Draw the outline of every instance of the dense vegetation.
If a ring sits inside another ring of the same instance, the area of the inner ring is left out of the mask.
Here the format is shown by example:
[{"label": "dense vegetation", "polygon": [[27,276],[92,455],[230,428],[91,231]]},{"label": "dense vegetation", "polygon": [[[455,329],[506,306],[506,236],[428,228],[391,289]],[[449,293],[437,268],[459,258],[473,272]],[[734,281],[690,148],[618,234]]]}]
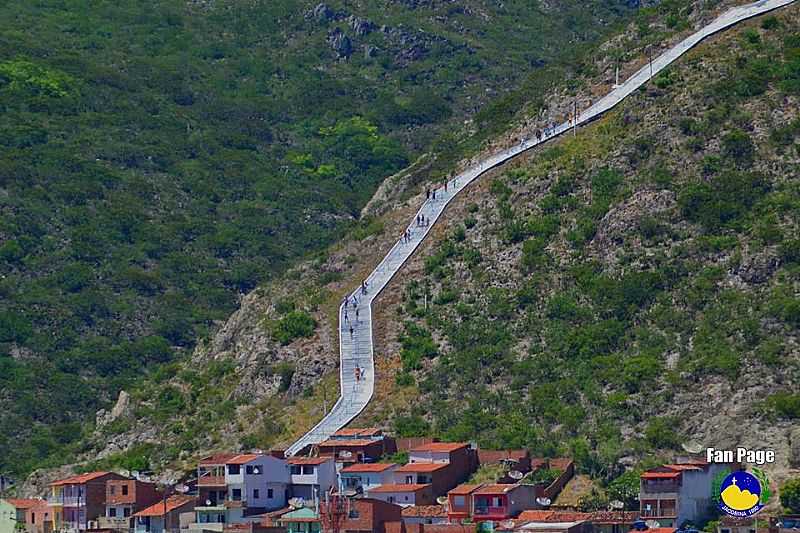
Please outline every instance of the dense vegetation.
[{"label": "dense vegetation", "polygon": [[[273,0],[249,3],[160,1],[91,3],[14,1],[0,5],[0,212],[0,409],[0,471],[25,472],[45,460],[64,461],[83,430],[81,420],[138,380],[158,377],[237,306],[237,298],[299,257],[323,248],[348,229],[381,180],[429,149],[438,154],[418,177],[448,171],[450,162],[505,126],[519,104],[540,95],[542,89],[632,10],[627,2],[560,0],[546,10],[526,2],[464,2],[458,6],[381,1],[360,8],[334,1],[323,12],[311,12],[314,3]],[[282,343],[307,334],[315,325],[298,309],[275,324],[275,335]],[[158,398],[170,414],[182,408],[179,393]],[[477,111],[472,133],[452,127]]]},{"label": "dense vegetation", "polygon": [[[395,430],[411,436],[421,430],[452,440],[475,440],[487,448],[526,448],[543,455],[570,454],[583,471],[607,482],[621,472],[620,457],[652,457],[655,450],[671,456],[689,437],[713,439],[721,428],[708,428],[719,407],[705,392],[715,385],[737,397],[736,406],[718,417],[740,430],[766,414],[775,432],[800,416],[800,399],[791,385],[800,377],[796,348],[800,302],[800,263],[795,236],[800,222],[800,195],[795,167],[800,151],[797,111],[800,40],[795,9],[782,17],[767,17],[673,66],[616,111],[574,138],[565,139],[493,180],[486,193],[473,193],[445,237],[424,257],[424,277],[403,283],[403,303],[398,312],[404,327],[398,388],[417,387],[426,400],[396,418]],[[629,498],[621,482],[608,486],[620,500]],[[775,102],[789,102],[781,113],[772,114]],[[765,382],[763,394],[754,391]]]}]

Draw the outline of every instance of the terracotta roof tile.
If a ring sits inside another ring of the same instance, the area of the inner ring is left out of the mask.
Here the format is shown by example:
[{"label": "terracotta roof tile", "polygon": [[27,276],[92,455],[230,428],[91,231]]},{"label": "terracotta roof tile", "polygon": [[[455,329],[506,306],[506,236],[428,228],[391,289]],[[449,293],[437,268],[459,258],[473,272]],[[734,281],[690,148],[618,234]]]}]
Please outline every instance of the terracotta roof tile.
[{"label": "terracotta roof tile", "polygon": [[107,475],[111,474],[111,472],[103,471],[97,471],[74,476],[55,481],[50,484],[52,486],[57,486],[71,484],[83,484]]},{"label": "terracotta roof tile", "polygon": [[226,464],[242,465],[250,462],[260,457],[260,455],[256,454],[241,454],[233,457],[226,462]]},{"label": "terracotta roof tile", "polygon": [[162,516],[188,504],[195,502],[195,498],[191,496],[182,495],[167,497],[166,504],[166,512],[165,509],[164,502],[159,502],[133,514],[134,517],[151,517]]},{"label": "terracotta roof tile", "polygon": [[382,433],[381,429],[376,427],[372,427],[368,428],[352,428],[342,429],[332,434],[332,436],[337,437],[344,437],[367,436],[377,436]]},{"label": "terracotta roof tile", "polygon": [[487,484],[473,492],[475,494],[504,494],[520,486],[517,484]]},{"label": "terracotta roof tile", "polygon": [[227,453],[218,453],[220,454],[215,454],[205,457],[199,461],[199,465],[222,465],[227,464],[227,462],[237,456],[239,454]]},{"label": "terracotta roof tile", "polygon": [[587,513],[566,511],[542,510],[526,510],[521,513],[518,518],[519,521],[540,522],[577,522],[591,519],[591,513]]},{"label": "terracotta roof tile", "polygon": [[429,518],[436,517],[446,517],[447,513],[444,507],[440,505],[429,505],[425,506],[411,506],[403,508],[401,513],[403,517],[425,517]]},{"label": "terracotta roof tile", "polygon": [[332,460],[332,457],[292,457],[287,460],[287,463],[291,465],[320,465]]},{"label": "terracotta roof tile", "polygon": [[680,477],[681,473],[679,472],[648,472],[641,473],[641,479],[669,479],[676,478]]},{"label": "terracotta roof tile", "polygon": [[397,473],[414,472],[432,472],[440,470],[448,467],[450,463],[409,463],[402,466],[396,470]]},{"label": "terracotta roof tile", "polygon": [[479,488],[483,486],[483,484],[461,484],[448,492],[449,495],[466,495],[470,494]]},{"label": "terracotta roof tile", "polygon": [[369,493],[398,492],[416,492],[430,486],[430,484],[384,484],[371,488],[366,491]]},{"label": "terracotta roof tile", "polygon": [[365,446],[372,445],[379,441],[372,440],[368,439],[329,439],[317,444],[321,448],[326,447],[330,447]]},{"label": "terracotta roof tile", "polygon": [[19,509],[29,509],[40,505],[47,502],[45,500],[39,499],[13,498],[7,498],[6,501],[16,508]]},{"label": "terracotta roof tile", "polygon": [[397,466],[395,463],[357,463],[344,468],[339,472],[343,473],[376,472],[382,472]]},{"label": "terracotta roof tile", "polygon": [[467,443],[434,442],[433,442],[421,445],[409,450],[412,452],[452,452],[468,446]]}]

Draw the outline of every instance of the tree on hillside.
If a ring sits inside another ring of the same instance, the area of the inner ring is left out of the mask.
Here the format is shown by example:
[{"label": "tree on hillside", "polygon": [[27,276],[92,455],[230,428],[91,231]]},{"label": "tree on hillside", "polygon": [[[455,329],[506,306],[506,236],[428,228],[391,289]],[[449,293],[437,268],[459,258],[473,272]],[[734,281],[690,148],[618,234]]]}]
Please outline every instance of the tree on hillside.
[{"label": "tree on hillside", "polygon": [[640,472],[636,470],[629,470],[619,476],[608,484],[607,493],[611,499],[622,501],[625,505],[625,509],[632,509],[636,507],[636,501],[639,495],[640,483]]},{"label": "tree on hillside", "polygon": [[791,513],[800,513],[800,478],[794,478],[785,482],[780,489],[780,500],[782,505]]}]

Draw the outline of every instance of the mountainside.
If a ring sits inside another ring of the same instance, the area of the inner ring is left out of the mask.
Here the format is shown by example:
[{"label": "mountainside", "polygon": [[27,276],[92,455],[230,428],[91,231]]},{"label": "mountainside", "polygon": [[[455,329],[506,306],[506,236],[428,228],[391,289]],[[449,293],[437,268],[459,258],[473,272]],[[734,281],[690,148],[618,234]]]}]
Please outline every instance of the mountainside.
[{"label": "mountainside", "polygon": [[[546,2],[354,2],[264,1],[250,2],[166,0],[78,3],[8,1],[0,4],[0,213],[0,472],[23,473],[40,464],[59,463],[81,451],[81,439],[92,431],[91,416],[98,408],[109,408],[121,389],[161,380],[172,372],[171,363],[187,360],[198,340],[208,339],[241,303],[242,295],[351,232],[371,231],[370,220],[358,221],[359,213],[385,177],[416,161],[415,180],[436,178],[486,138],[503,130],[517,103],[536,98],[541,88],[576,67],[598,41],[638,14],[635,1],[565,0]],[[296,313],[291,328],[310,328],[308,318]],[[676,24],[686,23],[676,6]]]},{"label": "mountainside", "polygon": [[[603,478],[640,459],[680,452],[682,444],[767,446],[778,450],[777,476],[800,463],[800,435],[797,431],[798,327],[798,208],[800,36],[800,8],[794,6],[752,21],[707,41],[599,121],[485,176],[451,206],[429,240],[379,299],[375,311],[377,396],[357,422],[385,425],[403,436],[428,435],[479,442],[483,447],[528,447],[539,455],[572,454],[581,470]],[[102,459],[85,467],[189,465],[195,453],[216,448],[263,448],[283,444],[307,430],[338,393],[335,310],[344,291],[355,286],[395,240],[420,203],[418,178],[412,170],[389,179],[370,206],[368,221],[329,250],[246,296],[240,309],[212,339],[200,345],[189,363],[168,365],[134,390],[83,444]],[[523,123],[533,127],[565,115],[575,99],[583,106],[609,89],[618,56],[625,75],[641,65],[644,40],[630,33],[609,42],[568,88],[558,87]]]}]

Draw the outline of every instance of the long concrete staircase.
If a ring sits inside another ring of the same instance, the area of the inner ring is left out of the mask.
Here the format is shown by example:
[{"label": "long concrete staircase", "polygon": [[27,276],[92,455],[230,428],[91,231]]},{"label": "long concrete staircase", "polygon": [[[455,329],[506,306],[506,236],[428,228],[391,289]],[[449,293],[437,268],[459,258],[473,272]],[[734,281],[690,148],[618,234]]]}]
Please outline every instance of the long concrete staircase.
[{"label": "long concrete staircase", "polygon": [[645,84],[654,76],[704,39],[720,31],[745,20],[794,3],[795,0],[762,0],[730,9],[712,22],[648,63],[628,79],[571,121],[560,124],[540,139],[533,138],[527,139],[512,147],[494,154],[472,166],[448,182],[447,189],[439,188],[435,197],[424,202],[418,212],[429,224],[421,227],[416,224],[416,216],[407,229],[407,234],[400,238],[366,280],[366,291],[361,286],[348,296],[339,309],[340,371],[340,397],[331,410],[319,423],[287,449],[286,456],[296,455],[310,445],[321,442],[353,420],[366,406],[372,397],[375,383],[372,325],[372,303],[422,242],[453,198],[481,175],[532,148],[596,118],[616,106],[620,101]]}]

